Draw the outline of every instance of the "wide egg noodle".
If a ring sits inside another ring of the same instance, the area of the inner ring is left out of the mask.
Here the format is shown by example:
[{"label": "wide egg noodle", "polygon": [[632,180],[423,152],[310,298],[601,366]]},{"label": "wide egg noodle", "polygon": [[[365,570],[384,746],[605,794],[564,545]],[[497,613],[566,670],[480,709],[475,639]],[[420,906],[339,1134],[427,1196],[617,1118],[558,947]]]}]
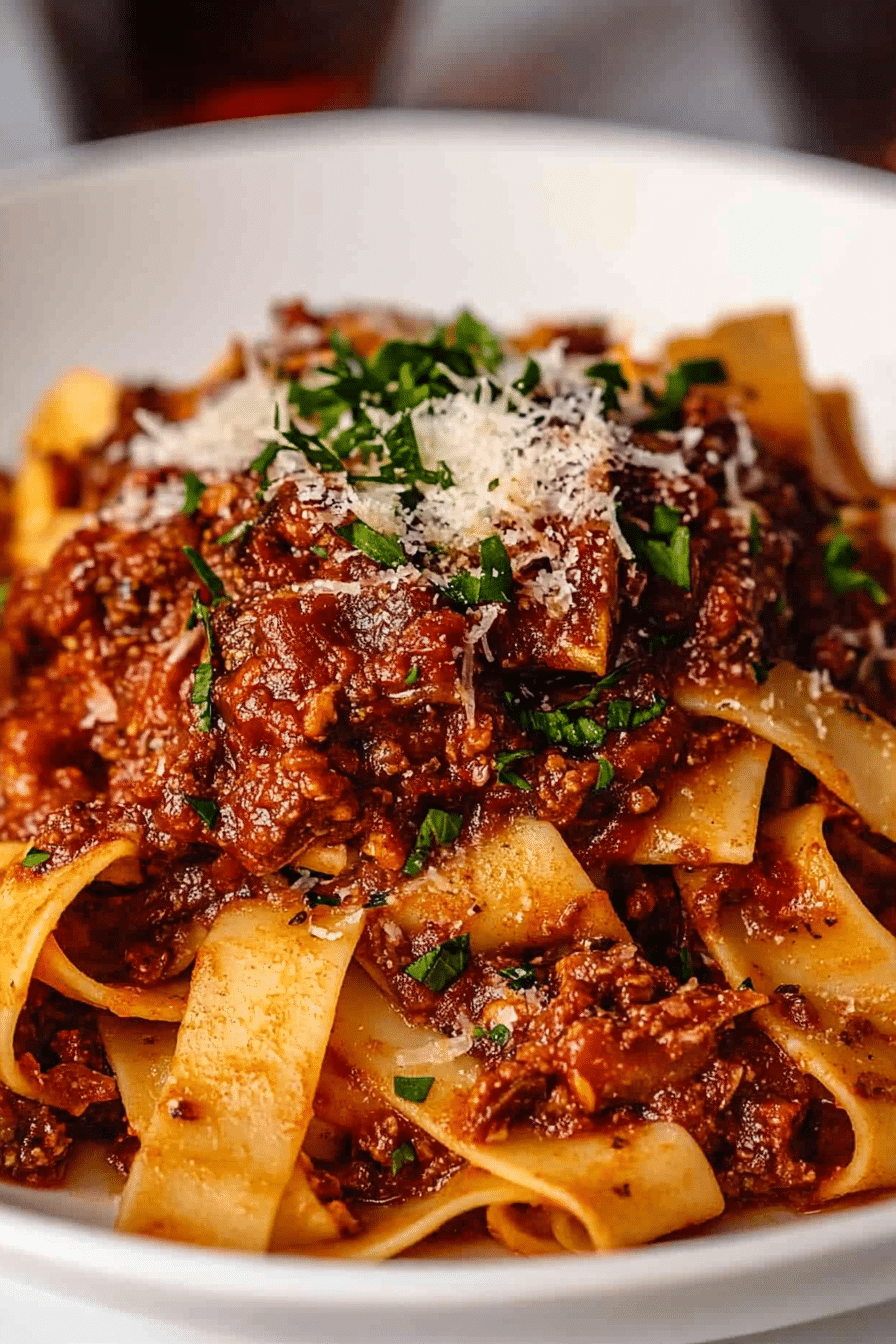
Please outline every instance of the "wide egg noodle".
[{"label": "wide egg noodle", "polygon": [[764,684],[741,682],[725,685],[707,686],[696,683],[680,683],[674,694],[679,706],[690,714],[714,716],[736,723],[786,751],[801,766],[815,775],[830,791],[855,810],[870,827],[896,842],[896,789],[892,786],[896,769],[896,727],[855,702],[851,696],[819,684],[818,675],[805,672],[784,661],[773,668]]},{"label": "wide egg noodle", "polygon": [[[65,910],[86,887],[122,861],[135,859],[138,847],[131,839],[123,838],[100,843],[75,859],[56,868],[49,864],[28,868],[21,864],[31,845],[4,846],[8,865],[0,887],[0,1080],[15,1093],[53,1103],[52,1082],[23,1070],[16,1058],[14,1048],[15,1030],[44,947]],[[128,991],[128,1006],[135,1016],[152,1016],[151,1006],[159,996],[136,988]]]},{"label": "wide egg noodle", "polygon": [[624,855],[625,861],[644,865],[691,864],[749,864],[753,859],[760,807],[771,748],[770,743],[754,738],[735,745],[709,761],[680,771],[668,784],[658,807],[645,818],[643,830],[638,834],[631,852]]},{"label": "wide egg noodle", "polygon": [[802,1071],[820,1080],[846,1112],[852,1124],[856,1144],[851,1162],[822,1182],[817,1193],[823,1199],[896,1184],[896,940],[872,916],[840,873],[826,846],[823,833],[824,808],[813,804],[775,817],[763,830],[799,876],[799,892],[775,921],[751,887],[746,869],[739,904],[717,903],[711,897],[716,876],[712,869],[675,872],[683,899],[699,933],[733,987],[749,977],[757,991],[772,995],[780,985],[796,985],[810,1007],[796,1022],[778,998],[755,1014],[757,1022]]},{"label": "wide egg noodle", "polygon": [[562,938],[629,938],[613,909],[607,894],[596,887],[551,823],[533,818],[518,818],[494,835],[460,847],[433,870],[398,887],[389,916],[410,937],[422,932],[437,912],[440,922],[468,930],[473,953],[552,944]]},{"label": "wide egg noodle", "polygon": [[101,983],[87,975],[76,967],[62,950],[54,936],[50,934],[44,945],[34,970],[34,977],[69,998],[126,1017],[175,1022],[182,1020],[186,1006],[190,980],[186,975],[148,987]]},{"label": "wide egg noodle", "polygon": [[188,1004],[167,1077],[125,1189],[117,1226],[122,1230],[206,1245],[254,1251],[267,1249],[278,1207],[297,1160],[311,1115],[314,1095],[342,981],[363,926],[363,918],[329,914],[291,924],[292,911],[262,902],[248,901],[230,904],[218,917],[196,959]]},{"label": "wide egg noodle", "polygon": [[[445,1039],[436,1031],[408,1025],[364,972],[354,966],[347,975],[335,1018],[331,1047],[342,1063],[366,1078],[394,1108],[471,1164],[526,1190],[531,1203],[564,1208],[581,1224],[587,1249],[604,1250],[644,1243],[678,1229],[711,1219],[723,1211],[724,1201],[711,1168],[695,1141],[680,1126],[660,1122],[618,1126],[555,1140],[541,1137],[522,1126],[502,1142],[478,1143],[464,1133],[464,1100],[481,1072],[479,1062],[469,1054],[449,1060],[437,1058]],[[393,1095],[397,1060],[408,1053],[420,1057],[429,1049],[438,1061],[424,1066],[435,1081],[424,1103],[413,1103]]]}]

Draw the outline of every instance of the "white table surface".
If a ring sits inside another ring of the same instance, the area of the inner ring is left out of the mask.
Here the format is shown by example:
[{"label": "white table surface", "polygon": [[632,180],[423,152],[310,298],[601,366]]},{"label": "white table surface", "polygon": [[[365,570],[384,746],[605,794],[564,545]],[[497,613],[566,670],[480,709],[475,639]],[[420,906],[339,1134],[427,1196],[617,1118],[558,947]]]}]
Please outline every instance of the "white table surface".
[{"label": "white table surface", "polygon": [[[214,1335],[193,1329],[155,1322],[34,1289],[0,1276],[0,1339],[5,1344],[256,1344],[251,1338]],[[896,1339],[896,1301],[879,1306],[813,1323],[741,1338],[741,1344],[892,1344]],[[543,1344],[563,1344],[561,1337]],[[389,1344],[378,1340],[370,1344]]]}]

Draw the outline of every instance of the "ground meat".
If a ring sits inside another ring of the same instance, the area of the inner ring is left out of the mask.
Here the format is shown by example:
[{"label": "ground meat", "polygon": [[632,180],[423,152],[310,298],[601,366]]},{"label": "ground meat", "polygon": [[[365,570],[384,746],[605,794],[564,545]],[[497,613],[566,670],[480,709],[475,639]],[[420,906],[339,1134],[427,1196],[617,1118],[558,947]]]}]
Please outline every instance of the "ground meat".
[{"label": "ground meat", "polygon": [[65,1116],[47,1106],[19,1097],[0,1085],[0,1174],[14,1181],[31,1185],[48,1185],[58,1182],[62,1177],[72,1140],[69,1135]]}]

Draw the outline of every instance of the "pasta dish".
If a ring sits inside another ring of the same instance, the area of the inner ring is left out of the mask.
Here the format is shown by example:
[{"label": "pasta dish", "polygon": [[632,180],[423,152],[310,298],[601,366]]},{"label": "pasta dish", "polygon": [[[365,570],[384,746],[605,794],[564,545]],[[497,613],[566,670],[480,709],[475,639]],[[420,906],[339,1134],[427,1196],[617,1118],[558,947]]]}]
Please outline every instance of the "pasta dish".
[{"label": "pasta dish", "polygon": [[232,348],[199,385],[178,388],[126,385],[77,369],[51,387],[28,428],[21,471],[3,486],[4,607],[0,632],[0,1156],[7,1179],[38,1185],[61,1181],[73,1144],[99,1140],[124,1178],[119,1230],[219,1248],[381,1259],[439,1236],[463,1247],[489,1236],[517,1254],[607,1250],[646,1243],[741,1207],[784,1202],[799,1209],[896,1184],[896,505],[869,479],[853,440],[846,394],[809,386],[786,314],[733,319],[641,362],[603,326],[544,326],[504,339],[467,311],[440,328],[399,312],[347,310],[323,317],[297,302],[278,307],[269,339]]}]

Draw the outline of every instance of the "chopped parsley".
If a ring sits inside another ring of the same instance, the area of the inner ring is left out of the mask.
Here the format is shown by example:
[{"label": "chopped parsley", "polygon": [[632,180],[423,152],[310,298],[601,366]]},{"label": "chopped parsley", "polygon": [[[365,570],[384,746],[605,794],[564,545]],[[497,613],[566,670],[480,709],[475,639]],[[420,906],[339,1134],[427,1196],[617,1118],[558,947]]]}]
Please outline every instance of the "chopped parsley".
[{"label": "chopped parsley", "polygon": [[662,649],[673,649],[680,648],[685,642],[688,636],[686,631],[677,631],[675,632],[664,632],[651,635],[648,640],[648,651],[652,654],[656,653]]},{"label": "chopped parsley", "polygon": [[219,538],[217,544],[223,546],[241,539],[254,525],[253,520],[249,519],[245,519],[237,523]]},{"label": "chopped parsley", "polygon": [[499,338],[483,323],[470,312],[465,310],[459,315],[455,324],[454,337],[455,345],[469,352],[489,372],[495,372],[502,362],[504,357],[503,351]]},{"label": "chopped parsley", "polygon": [[316,544],[309,547],[312,553],[321,558],[328,558],[328,549],[322,546]]},{"label": "chopped parsley", "polygon": [[633,731],[657,718],[663,713],[667,706],[667,699],[656,695],[650,705],[634,708],[629,725]]},{"label": "chopped parsley", "polygon": [[203,821],[210,831],[216,827],[219,814],[219,805],[215,800],[195,797],[188,794],[182,794],[184,799]]},{"label": "chopped parsley", "polygon": [[764,660],[755,662],[751,664],[756,682],[760,685],[765,684],[771,672],[775,666],[775,662]]},{"label": "chopped parsley", "polygon": [[526,791],[532,791],[532,785],[523,777],[509,768],[516,761],[532,757],[535,753],[530,749],[522,749],[515,751],[498,752],[495,758],[495,763],[497,767],[496,778],[498,783],[514,787]]},{"label": "chopped parsley", "polygon": [[0,584],[0,615],[2,615],[6,607],[11,586],[10,580]]},{"label": "chopped parsley", "polygon": [[445,590],[450,599],[463,609],[482,603],[509,603],[512,593],[513,578],[509,555],[500,537],[495,534],[481,541],[480,550],[481,575],[477,576],[468,571],[453,575],[448,581]]},{"label": "chopped parsley", "polygon": [[498,487],[500,483],[500,479],[496,477],[491,479],[488,484],[487,488],[488,492],[492,492]]},{"label": "chopped parsley", "polygon": [[363,908],[378,908],[387,905],[389,893],[384,891],[378,891],[371,894],[365,903]]},{"label": "chopped parsley", "polygon": [[486,1040],[490,1043],[496,1045],[499,1049],[504,1047],[510,1039],[511,1035],[510,1029],[505,1024],[497,1023],[489,1029],[479,1026],[473,1026],[472,1035],[475,1040]]},{"label": "chopped parsley", "polygon": [[416,1161],[417,1157],[415,1149],[413,1145],[410,1141],[406,1141],[394,1149],[391,1155],[391,1170],[393,1175],[397,1175],[405,1166]]},{"label": "chopped parsley", "polygon": [[564,745],[578,749],[603,745],[606,735],[604,727],[585,715],[573,717],[563,709],[543,711],[522,707],[515,712],[521,728],[529,734],[542,733],[552,745]]},{"label": "chopped parsley", "polygon": [[762,548],[762,535],[758,515],[753,510],[750,517],[749,540],[749,553],[751,557],[755,559],[760,555]]},{"label": "chopped parsley", "polygon": [[598,381],[603,384],[603,393],[602,402],[604,411],[619,410],[620,406],[618,394],[619,390],[627,391],[630,385],[628,380],[623,373],[621,366],[618,362],[608,361],[599,361],[585,370],[585,375]]},{"label": "chopped parsley", "polygon": [[840,529],[826,545],[823,558],[825,572],[829,587],[838,597],[852,591],[865,591],[877,605],[886,605],[889,599],[883,587],[868,573],[855,567],[854,563],[859,557],[859,553],[846,532]]},{"label": "chopped parsley", "polygon": [[689,948],[685,944],[679,948],[679,978],[681,983],[685,983],[691,979],[694,975],[694,967],[691,953]]},{"label": "chopped parsley", "polygon": [[26,853],[21,861],[21,866],[30,869],[42,866],[50,857],[50,853],[35,847],[31,847]]},{"label": "chopped parsley", "polygon": [[395,536],[378,532],[359,519],[352,523],[336,529],[341,536],[357,549],[375,561],[389,568],[396,568],[407,563],[407,556],[401,543]]},{"label": "chopped parsley", "polygon": [[753,991],[755,987],[751,977],[746,977],[741,983],[738,988],[742,991]]},{"label": "chopped parsley", "polygon": [[463,825],[463,814],[447,812],[437,808],[431,808],[427,812],[419,829],[412,849],[402,870],[406,875],[415,876],[420,873],[434,845],[443,846],[453,843],[460,835]]},{"label": "chopped parsley", "polygon": [[529,356],[522,374],[512,383],[512,387],[524,396],[529,396],[535,389],[541,380],[541,372],[539,364]]},{"label": "chopped parsley", "polygon": [[532,988],[537,984],[535,968],[526,962],[522,964],[501,969],[498,974],[506,980],[512,989],[520,991]]},{"label": "chopped parsley", "polygon": [[[183,546],[183,551],[199,578],[208,590],[212,598],[212,610],[223,602],[228,600],[222,580],[211,568],[205,560],[193,547]],[[191,624],[196,624],[195,619]],[[193,628],[189,624],[187,628]]]},{"label": "chopped parsley", "polygon": [[676,430],[682,426],[682,408],[686,395],[692,386],[723,383],[727,381],[727,373],[724,365],[716,359],[695,359],[682,361],[667,374],[664,389],[658,396],[648,384],[641,385],[644,397],[653,408],[653,414],[640,421],[637,428],[645,431]]},{"label": "chopped parsley", "polygon": [[640,564],[648,566],[658,576],[690,592],[690,534],[688,528],[682,524],[680,511],[658,504],[654,509],[651,530],[647,532],[638,524],[631,522],[622,522],[622,530]]},{"label": "chopped parsley", "polygon": [[604,757],[599,757],[599,769],[597,779],[594,786],[594,791],[601,791],[607,788],[614,778],[614,769],[610,761]]},{"label": "chopped parsley", "polygon": [[623,731],[629,728],[631,724],[634,706],[632,701],[628,698],[612,699],[607,705],[607,729],[611,731]]},{"label": "chopped parsley", "polygon": [[630,664],[626,663],[596,683],[587,694],[556,709],[536,709],[518,704],[512,692],[505,692],[505,703],[509,712],[515,716],[523,730],[531,734],[542,733],[554,745],[563,745],[578,749],[603,746],[608,731],[622,731],[637,729],[663,713],[668,701],[657,695],[648,706],[636,707],[630,698],[613,698],[606,706],[606,725],[576,711],[593,707],[601,692],[617,683],[626,672]]},{"label": "chopped parsley", "polygon": [[404,1100],[419,1103],[425,1102],[427,1098],[435,1080],[433,1076],[393,1076],[393,1087],[395,1095]]},{"label": "chopped parsley", "polygon": [[210,655],[194,668],[193,684],[190,696],[190,701],[192,705],[200,708],[200,713],[197,719],[197,728],[203,732],[210,732],[213,712],[212,695],[213,668]]},{"label": "chopped parsley", "polygon": [[420,671],[419,666],[413,665],[409,670],[404,680],[406,686],[411,686],[415,685],[419,678]]},{"label": "chopped parsley", "polygon": [[418,958],[404,969],[404,973],[425,986],[435,993],[441,993],[453,983],[467,968],[470,956],[470,934],[462,934],[449,939]]},{"label": "chopped parsley", "polygon": [[311,908],[316,908],[320,906],[324,906],[333,908],[341,906],[341,899],[338,895],[330,893],[323,893],[311,890],[306,893],[306,903]]},{"label": "chopped parsley", "polygon": [[181,512],[189,517],[197,510],[201,499],[207,487],[193,471],[189,470],[184,473],[183,480],[185,492],[185,499]]}]

